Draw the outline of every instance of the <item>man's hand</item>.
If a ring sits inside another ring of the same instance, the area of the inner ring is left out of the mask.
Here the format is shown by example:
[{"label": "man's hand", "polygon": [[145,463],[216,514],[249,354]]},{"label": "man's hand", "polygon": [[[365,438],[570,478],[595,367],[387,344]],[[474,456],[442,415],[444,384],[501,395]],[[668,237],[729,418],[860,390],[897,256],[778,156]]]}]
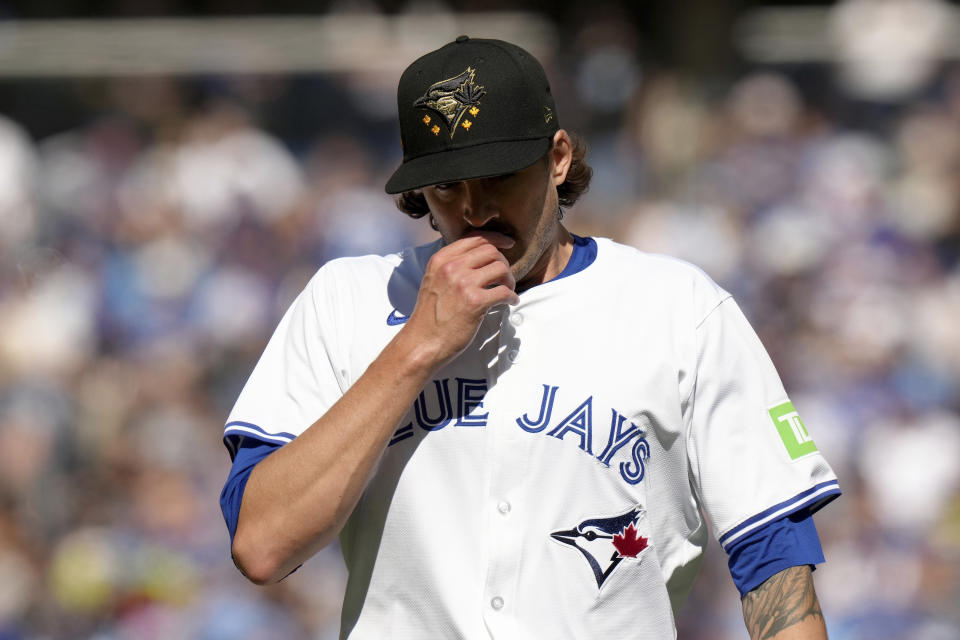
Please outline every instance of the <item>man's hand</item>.
[{"label": "man's hand", "polygon": [[809,565],[789,568],[776,574],[742,598],[744,618],[751,640],[826,640],[827,634],[822,612],[815,592]]},{"label": "man's hand", "polygon": [[516,283],[508,262],[497,248],[506,249],[513,245],[513,240],[500,234],[476,232],[474,234],[456,241],[436,252],[428,263],[415,308],[403,331],[414,334],[432,359],[439,364],[447,361],[462,351],[473,339],[485,314],[494,306],[505,303],[516,304],[519,298],[514,290]]}]

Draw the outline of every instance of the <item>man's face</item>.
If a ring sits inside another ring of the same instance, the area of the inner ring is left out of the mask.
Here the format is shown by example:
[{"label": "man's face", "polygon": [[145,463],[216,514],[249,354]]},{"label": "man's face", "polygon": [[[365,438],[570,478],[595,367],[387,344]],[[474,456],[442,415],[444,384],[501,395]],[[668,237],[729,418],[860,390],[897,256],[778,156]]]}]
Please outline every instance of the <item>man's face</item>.
[{"label": "man's face", "polygon": [[[546,156],[531,166],[511,174],[430,186],[423,189],[423,193],[444,241],[449,244],[477,231],[490,232],[506,236],[514,241],[513,247],[500,249],[509,262],[519,290],[535,284],[545,269],[555,247],[560,228],[557,213],[557,200],[556,179],[558,175],[555,149],[551,151]],[[560,183],[566,174],[563,167]]]}]

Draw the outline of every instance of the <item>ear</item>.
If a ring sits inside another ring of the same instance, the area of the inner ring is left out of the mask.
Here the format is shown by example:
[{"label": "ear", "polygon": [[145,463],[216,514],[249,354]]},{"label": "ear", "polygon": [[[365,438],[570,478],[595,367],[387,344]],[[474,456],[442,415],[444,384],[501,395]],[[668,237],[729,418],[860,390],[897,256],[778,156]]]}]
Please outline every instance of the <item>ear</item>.
[{"label": "ear", "polygon": [[565,180],[572,161],[572,143],[569,134],[563,129],[559,129],[555,134],[553,140],[553,146],[550,152],[551,161],[550,168],[551,178],[555,186],[561,185]]}]

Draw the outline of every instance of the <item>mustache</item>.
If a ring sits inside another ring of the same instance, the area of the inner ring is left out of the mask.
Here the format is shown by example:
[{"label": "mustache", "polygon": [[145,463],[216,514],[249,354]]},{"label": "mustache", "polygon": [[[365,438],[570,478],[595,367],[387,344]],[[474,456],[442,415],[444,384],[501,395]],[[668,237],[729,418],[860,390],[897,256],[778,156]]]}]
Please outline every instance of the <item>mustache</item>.
[{"label": "mustache", "polygon": [[468,227],[464,233],[469,233],[473,231],[490,232],[498,233],[512,238],[516,237],[515,229],[506,224],[493,220],[479,227]]}]

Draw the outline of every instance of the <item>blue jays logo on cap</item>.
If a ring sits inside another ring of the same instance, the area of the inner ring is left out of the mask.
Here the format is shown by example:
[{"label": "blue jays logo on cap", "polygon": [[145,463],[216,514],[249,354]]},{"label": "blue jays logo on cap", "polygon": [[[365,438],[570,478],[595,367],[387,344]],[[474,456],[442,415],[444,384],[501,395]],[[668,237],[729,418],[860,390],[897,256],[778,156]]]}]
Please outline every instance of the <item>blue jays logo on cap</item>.
[{"label": "blue jays logo on cap", "polygon": [[556,531],[550,534],[554,540],[575,549],[581,553],[593,572],[599,589],[623,559],[628,557],[637,558],[648,545],[648,538],[639,535],[636,525],[647,513],[640,507],[636,507],[625,513],[607,518],[588,518],[568,530]]},{"label": "blue jays logo on cap", "polygon": [[[474,122],[469,119],[462,119],[466,113],[475,118],[479,113],[480,100],[486,93],[485,88],[475,82],[475,70],[468,66],[467,69],[456,76],[432,84],[423,96],[419,97],[412,105],[417,108],[424,108],[433,112],[445,121],[452,140],[459,126],[468,131]],[[437,136],[441,128],[435,124],[431,127],[432,117],[428,114],[423,117],[422,122]]]}]

